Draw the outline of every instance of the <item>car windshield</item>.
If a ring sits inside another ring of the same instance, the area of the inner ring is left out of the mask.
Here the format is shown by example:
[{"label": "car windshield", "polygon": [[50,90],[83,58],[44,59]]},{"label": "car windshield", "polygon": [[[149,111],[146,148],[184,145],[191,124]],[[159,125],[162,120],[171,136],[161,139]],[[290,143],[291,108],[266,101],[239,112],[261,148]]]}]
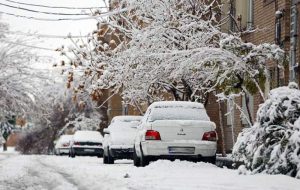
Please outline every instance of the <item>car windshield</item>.
[{"label": "car windshield", "polygon": [[160,106],[162,107],[156,107],[153,109],[152,110],[149,117],[149,121],[164,120],[200,120],[209,121],[209,118],[205,110],[205,109],[197,107],[188,107],[178,106],[170,107],[166,107]]}]

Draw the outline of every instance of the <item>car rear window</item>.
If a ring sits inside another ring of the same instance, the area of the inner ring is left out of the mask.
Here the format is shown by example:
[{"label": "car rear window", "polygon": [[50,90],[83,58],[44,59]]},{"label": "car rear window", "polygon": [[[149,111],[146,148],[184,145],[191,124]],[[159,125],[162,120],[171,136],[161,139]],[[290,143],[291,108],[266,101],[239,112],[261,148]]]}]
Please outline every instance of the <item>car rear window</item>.
[{"label": "car rear window", "polygon": [[166,107],[160,106],[162,107],[157,107],[153,108],[149,116],[149,120],[151,121],[160,120],[201,120],[208,121],[210,120],[205,110],[205,109],[197,107],[179,107],[181,106],[175,107]]}]

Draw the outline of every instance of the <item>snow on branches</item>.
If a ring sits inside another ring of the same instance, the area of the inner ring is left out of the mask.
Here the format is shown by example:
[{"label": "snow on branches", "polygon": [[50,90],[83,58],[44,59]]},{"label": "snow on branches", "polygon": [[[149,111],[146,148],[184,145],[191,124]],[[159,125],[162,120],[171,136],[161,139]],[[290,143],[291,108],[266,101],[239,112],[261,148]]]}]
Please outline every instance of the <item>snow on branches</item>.
[{"label": "snow on branches", "polygon": [[244,167],[252,173],[285,174],[294,177],[300,178],[300,99],[300,91],[294,83],[290,83],[289,87],[280,87],[271,91],[270,96],[260,107],[257,114],[257,120],[253,126],[244,130],[239,136],[233,150],[233,156],[236,161],[241,161],[245,163]]},{"label": "snow on branches", "polygon": [[113,89],[116,93],[120,90],[125,101],[132,102],[151,102],[165,97],[161,95],[168,92],[177,100],[203,101],[203,97],[210,92],[218,90],[227,94],[245,89],[253,93],[260,89],[265,80],[266,60],[278,60],[280,65],[285,54],[278,46],[269,44],[256,45],[249,43],[244,43],[238,35],[223,33],[220,28],[220,6],[217,0],[204,1],[192,0],[171,0],[167,1],[153,0],[124,0],[120,6],[126,6],[128,11],[115,16],[105,25],[109,28],[105,31],[117,35],[123,40],[113,48],[110,43],[117,42],[112,39],[104,43],[103,40],[91,42],[93,51],[83,48],[77,49],[77,58],[72,60],[81,64],[89,74],[82,77],[82,81],[90,81],[84,85],[90,92],[100,89]]}]

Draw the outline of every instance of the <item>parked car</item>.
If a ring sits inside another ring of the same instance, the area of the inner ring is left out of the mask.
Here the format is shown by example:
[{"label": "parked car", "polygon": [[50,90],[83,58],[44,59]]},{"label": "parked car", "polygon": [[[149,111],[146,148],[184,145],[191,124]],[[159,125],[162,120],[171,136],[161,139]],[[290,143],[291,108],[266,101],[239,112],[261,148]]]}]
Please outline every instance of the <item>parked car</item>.
[{"label": "parked car", "polygon": [[137,136],[136,136],[134,144],[134,166],[144,166],[148,165],[150,161],[154,161],[160,159],[181,159],[197,161],[204,161],[212,163],[215,163],[216,158],[217,140],[217,136],[215,123],[211,122],[207,114],[203,104],[191,102],[171,101],[167,101],[163,102],[156,102],[149,106],[138,128]]},{"label": "parked car", "polygon": [[98,131],[76,131],[71,142],[70,151],[70,155],[68,156],[74,157],[78,155],[85,156],[93,156],[102,157],[103,153],[103,149],[102,145],[103,137]]},{"label": "parked car", "polygon": [[61,155],[65,154],[67,155],[69,154],[70,144],[71,139],[72,141],[73,135],[61,135],[59,139],[57,141],[55,145],[54,152],[57,155]]},{"label": "parked car", "polygon": [[103,158],[103,163],[106,164],[113,164],[115,159],[132,159],[133,157],[133,145],[137,127],[139,123],[142,118],[142,116],[117,116],[112,119],[112,120],[110,125],[105,129],[104,130],[105,135],[104,136],[103,147],[104,151]]}]

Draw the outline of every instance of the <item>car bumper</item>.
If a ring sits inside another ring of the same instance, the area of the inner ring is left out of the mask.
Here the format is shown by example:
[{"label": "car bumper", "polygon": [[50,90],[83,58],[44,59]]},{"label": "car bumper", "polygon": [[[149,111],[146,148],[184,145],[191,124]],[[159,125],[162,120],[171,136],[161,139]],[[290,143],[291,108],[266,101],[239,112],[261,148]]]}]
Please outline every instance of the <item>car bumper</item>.
[{"label": "car bumper", "polygon": [[103,148],[95,148],[87,147],[89,148],[85,147],[73,147],[72,150],[75,155],[80,155],[95,156],[102,156],[103,154]]},{"label": "car bumper", "polygon": [[181,158],[181,157],[185,158],[192,157],[196,158],[207,157],[212,157],[216,155],[217,144],[216,142],[204,141],[194,141],[193,143],[185,142],[172,142],[152,141],[143,141],[145,142],[141,142],[143,155],[148,156],[156,156],[169,158]]},{"label": "car bumper", "polygon": [[69,148],[61,148],[57,149],[57,154],[61,154],[59,155],[64,154],[69,154]]},{"label": "car bumper", "polygon": [[112,157],[116,158],[117,159],[132,159],[133,157],[133,149],[132,147],[130,148],[110,148],[110,150],[109,150]]}]

